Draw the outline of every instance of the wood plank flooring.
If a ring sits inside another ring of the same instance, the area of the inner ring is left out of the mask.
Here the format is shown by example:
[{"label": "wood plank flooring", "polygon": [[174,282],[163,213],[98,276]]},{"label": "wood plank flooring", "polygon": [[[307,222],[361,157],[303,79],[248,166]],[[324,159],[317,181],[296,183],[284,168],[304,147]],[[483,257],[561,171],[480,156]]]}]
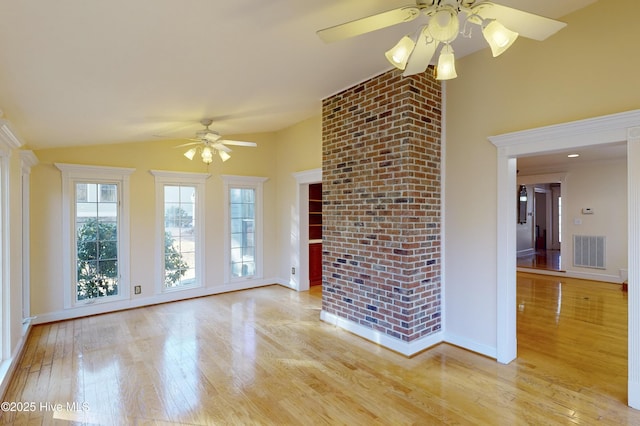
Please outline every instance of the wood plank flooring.
[{"label": "wood plank flooring", "polygon": [[517,267],[522,268],[538,269],[554,271],[563,271],[560,267],[561,259],[561,254],[560,250],[547,250],[541,249],[532,254],[520,256],[517,257]]},{"label": "wood plank flooring", "polygon": [[301,294],[278,286],[273,286],[34,327],[4,401],[36,404],[35,410],[1,413],[1,424],[55,424],[324,425],[357,425],[460,424],[465,425],[640,424],[640,413],[626,406],[627,361],[627,301],[619,285],[565,279],[560,283],[551,277],[518,274],[518,359],[507,365],[444,343],[409,359],[319,321],[321,287]]}]

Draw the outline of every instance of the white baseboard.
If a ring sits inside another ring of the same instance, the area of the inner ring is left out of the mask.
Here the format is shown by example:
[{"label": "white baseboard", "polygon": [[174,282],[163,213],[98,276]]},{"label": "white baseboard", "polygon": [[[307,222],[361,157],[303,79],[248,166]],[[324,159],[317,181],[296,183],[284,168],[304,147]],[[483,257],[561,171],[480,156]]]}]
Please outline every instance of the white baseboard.
[{"label": "white baseboard", "polygon": [[281,284],[279,279],[253,279],[230,284],[201,288],[197,288],[154,295],[147,297],[140,297],[124,300],[77,307],[48,313],[38,314],[33,321],[34,324],[40,324],[83,317],[129,309],[194,298],[260,287],[277,284]]},{"label": "white baseboard", "polygon": [[468,338],[449,333],[446,333],[444,338],[445,342],[482,355],[486,356],[490,358],[497,359],[497,348],[482,344]]},{"label": "white baseboard", "polygon": [[525,256],[532,255],[536,253],[536,250],[533,248],[528,248],[530,249],[526,249],[518,251],[517,250],[516,256],[519,257]]},{"label": "white baseboard", "polygon": [[412,356],[430,347],[443,342],[443,334],[441,331],[409,343],[400,340],[360,325],[338,316],[322,310],[320,316],[321,320],[346,330],[352,333],[382,346],[386,348],[407,356]]},{"label": "white baseboard", "polygon": [[628,381],[628,400],[627,402],[629,406],[635,409],[640,410],[640,383],[632,381]]},{"label": "white baseboard", "polygon": [[624,280],[618,275],[613,275],[603,274],[572,271],[555,271],[531,268],[518,267],[517,272],[524,272],[542,275],[556,276],[598,281],[621,284]]},{"label": "white baseboard", "polygon": [[31,330],[31,320],[28,320],[25,324],[22,335],[16,345],[10,358],[1,362],[0,365],[0,395],[3,401],[10,382],[24,350],[29,335]]},{"label": "white baseboard", "polygon": [[274,283],[290,289],[298,291],[298,287],[296,282],[292,280],[278,279],[274,281]]}]

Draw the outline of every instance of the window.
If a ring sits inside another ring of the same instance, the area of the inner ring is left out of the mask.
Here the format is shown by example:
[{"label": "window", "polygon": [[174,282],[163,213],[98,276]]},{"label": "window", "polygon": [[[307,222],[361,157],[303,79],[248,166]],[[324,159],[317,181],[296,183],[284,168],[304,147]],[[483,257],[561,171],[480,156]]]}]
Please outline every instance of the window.
[{"label": "window", "polygon": [[231,241],[231,276],[234,278],[251,276],[255,275],[255,194],[256,190],[253,188],[236,188],[229,188],[230,206],[230,225],[231,233],[230,237]]},{"label": "window", "polygon": [[65,164],[56,163],[56,166],[62,171],[63,185],[63,243],[62,252],[65,266],[63,270],[65,285],[65,309],[81,305],[129,298],[129,209],[128,205],[129,183],[129,176],[135,169]]},{"label": "window", "polygon": [[257,177],[223,176],[225,181],[226,213],[227,218],[226,223],[226,276],[228,281],[261,277],[262,273],[261,263],[262,245],[262,186],[266,178]]},{"label": "window", "polygon": [[80,301],[119,295],[118,247],[119,243],[118,224],[119,220],[117,196],[118,190],[118,183],[103,183],[75,182],[75,191],[76,197],[74,221],[75,239],[76,301]]},{"label": "window", "polygon": [[152,170],[156,182],[158,229],[158,256],[160,266],[157,281],[157,292],[171,291],[201,286],[203,282],[204,266],[204,247],[202,243],[204,236],[203,208],[204,204],[204,183],[209,174],[162,171]]}]

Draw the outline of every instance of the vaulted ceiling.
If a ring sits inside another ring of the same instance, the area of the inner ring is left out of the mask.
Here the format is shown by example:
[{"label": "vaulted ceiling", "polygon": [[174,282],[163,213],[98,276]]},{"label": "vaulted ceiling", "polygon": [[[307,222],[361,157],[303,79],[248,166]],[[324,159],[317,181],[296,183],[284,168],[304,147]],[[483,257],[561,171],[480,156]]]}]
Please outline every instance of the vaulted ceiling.
[{"label": "vaulted ceiling", "polygon": [[[198,121],[206,116],[215,119],[212,128],[223,134],[237,134],[279,130],[320,112],[321,99],[390,68],[383,54],[403,35],[413,32],[419,24],[414,21],[331,44],[324,44],[314,33],[319,29],[412,3],[408,0],[336,0],[314,1],[275,0],[258,2],[245,0],[223,1],[199,0],[121,0],[99,1],[73,0],[0,0],[0,108],[22,140],[32,149],[90,144],[131,142],[190,136],[199,128]],[[501,4],[557,19],[596,0],[500,0]],[[454,45],[458,57],[485,47],[482,37],[477,36]]]}]

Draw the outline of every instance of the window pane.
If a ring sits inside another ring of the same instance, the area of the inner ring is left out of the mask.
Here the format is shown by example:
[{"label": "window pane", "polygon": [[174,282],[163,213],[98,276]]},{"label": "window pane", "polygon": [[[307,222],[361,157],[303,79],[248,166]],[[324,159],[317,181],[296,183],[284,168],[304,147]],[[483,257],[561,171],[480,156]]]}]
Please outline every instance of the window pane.
[{"label": "window pane", "polygon": [[101,184],[99,185],[100,193],[100,201],[105,202],[116,202],[116,185],[112,184]]},{"label": "window pane", "polygon": [[75,223],[76,235],[76,301],[118,295],[118,216],[117,201],[117,184],[76,183],[75,187],[76,211]]},{"label": "window pane", "polygon": [[88,201],[87,196],[87,184],[77,184],[76,189],[76,201],[79,202]]},{"label": "window pane", "polygon": [[164,185],[164,233],[165,237],[164,254],[164,282],[165,288],[170,288],[184,286],[191,286],[196,284],[195,270],[196,266],[194,220],[196,187],[189,185]]}]

